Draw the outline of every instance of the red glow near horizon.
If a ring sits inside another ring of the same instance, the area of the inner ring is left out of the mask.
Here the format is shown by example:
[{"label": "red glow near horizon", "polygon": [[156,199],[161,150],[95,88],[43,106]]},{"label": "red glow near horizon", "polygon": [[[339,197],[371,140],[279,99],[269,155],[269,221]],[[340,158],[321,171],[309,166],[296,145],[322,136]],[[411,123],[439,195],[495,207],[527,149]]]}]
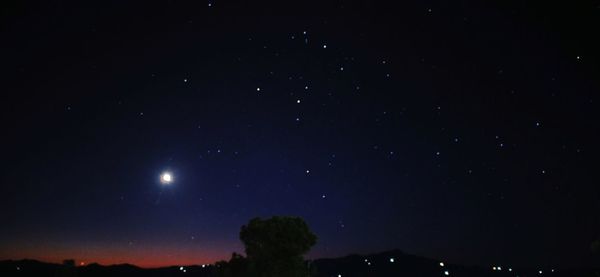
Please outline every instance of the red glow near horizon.
[{"label": "red glow near horizon", "polygon": [[[103,265],[129,264],[144,268],[153,268],[171,266],[183,266],[207,264],[211,264],[221,260],[229,260],[233,252],[244,253],[242,244],[238,241],[213,241],[201,243],[152,242],[148,241],[133,243],[103,242],[88,243],[71,241],[67,242],[50,242],[50,240],[43,242],[37,242],[18,240],[14,240],[11,245],[6,245],[0,248],[0,260],[15,260],[30,259],[53,263],[61,263],[66,259],[74,259],[78,266],[96,263]],[[312,259],[326,257],[318,249],[314,249],[305,256]],[[335,253],[328,253],[330,255]]]},{"label": "red glow near horizon", "polygon": [[[85,266],[94,263],[105,265],[128,264],[134,265],[143,268],[154,268],[172,266],[185,266],[207,264],[212,264],[221,260],[229,260],[232,252],[243,253],[243,249],[238,249],[234,247],[225,247],[221,249],[201,249],[190,247],[186,248],[170,246],[163,247],[133,248],[111,247],[74,247],[66,248],[62,246],[56,247],[21,248],[7,249],[0,249],[0,260],[16,260],[29,259],[52,263],[60,264],[66,259],[74,259],[77,266]],[[315,252],[310,252],[306,258],[319,258],[326,257]]]},{"label": "red glow near horizon", "polygon": [[0,252],[0,260],[6,260],[10,259],[14,260],[29,259],[39,260],[44,262],[59,263],[66,259],[74,259],[77,265],[96,263],[103,265],[124,264],[130,264],[145,268],[151,268],[178,265],[192,265],[209,264],[221,260],[226,260],[230,258],[231,252],[240,250],[231,248],[217,249],[195,249],[190,247],[184,248],[171,246],[155,247],[137,247],[133,248],[121,247],[110,247],[95,246],[91,247],[54,247],[16,248],[12,251],[4,249]]}]

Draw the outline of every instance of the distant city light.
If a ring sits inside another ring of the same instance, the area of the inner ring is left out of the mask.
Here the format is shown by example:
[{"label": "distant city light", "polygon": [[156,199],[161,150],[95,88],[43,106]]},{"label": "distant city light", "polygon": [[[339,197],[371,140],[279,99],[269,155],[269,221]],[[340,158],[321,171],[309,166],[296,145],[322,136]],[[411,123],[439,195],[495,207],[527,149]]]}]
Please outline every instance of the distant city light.
[{"label": "distant city light", "polygon": [[448,276],[449,275],[449,271],[444,271],[444,275]]},{"label": "distant city light", "polygon": [[439,264],[442,268],[443,267],[445,266],[444,262],[440,262]]},{"label": "distant city light", "polygon": [[393,263],[395,262],[394,258],[390,258],[389,260],[392,264]]}]

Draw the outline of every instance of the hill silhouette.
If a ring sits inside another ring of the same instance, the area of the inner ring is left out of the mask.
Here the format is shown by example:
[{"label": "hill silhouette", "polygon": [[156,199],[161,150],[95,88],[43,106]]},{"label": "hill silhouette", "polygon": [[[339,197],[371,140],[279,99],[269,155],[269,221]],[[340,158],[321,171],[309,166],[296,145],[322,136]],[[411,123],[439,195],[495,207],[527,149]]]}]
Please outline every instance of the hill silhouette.
[{"label": "hill silhouette", "polygon": [[[433,277],[446,276],[444,272],[448,271],[448,276],[483,277],[487,276],[500,277],[518,276],[523,277],[543,276],[562,277],[595,277],[600,276],[600,269],[594,268],[574,270],[556,268],[552,273],[550,268],[542,268],[542,274],[538,274],[540,269],[532,269],[512,268],[510,272],[507,267],[502,267],[500,271],[491,269],[473,266],[465,266],[445,263],[442,267],[439,260],[411,255],[398,250],[393,250],[369,255],[353,255],[337,258],[317,259],[308,262],[314,277],[359,277],[410,276]],[[203,266],[188,266],[184,267],[176,266],[147,269],[128,264],[108,265],[91,264],[84,266],[70,267],[60,264],[47,263],[33,260],[5,261],[0,261],[0,276],[8,277],[19,276],[63,276],[96,277],[112,276],[117,277],[146,277],[187,276],[208,277],[217,276],[217,266],[213,265]]]}]

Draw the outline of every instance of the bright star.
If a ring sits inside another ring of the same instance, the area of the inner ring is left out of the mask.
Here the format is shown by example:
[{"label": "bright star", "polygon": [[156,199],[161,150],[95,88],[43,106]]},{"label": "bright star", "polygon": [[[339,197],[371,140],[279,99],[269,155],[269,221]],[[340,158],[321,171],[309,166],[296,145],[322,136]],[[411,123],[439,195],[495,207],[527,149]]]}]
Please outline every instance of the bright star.
[{"label": "bright star", "polygon": [[171,173],[167,172],[165,172],[161,174],[160,179],[161,183],[165,185],[169,184],[173,181],[173,177]]}]

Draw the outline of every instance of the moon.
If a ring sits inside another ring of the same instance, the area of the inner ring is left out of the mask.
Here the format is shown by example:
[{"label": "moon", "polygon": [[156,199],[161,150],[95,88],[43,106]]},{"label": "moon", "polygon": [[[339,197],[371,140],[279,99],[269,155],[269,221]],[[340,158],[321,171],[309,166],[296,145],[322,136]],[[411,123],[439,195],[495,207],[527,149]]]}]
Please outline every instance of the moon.
[{"label": "moon", "polygon": [[160,181],[163,185],[167,185],[173,182],[173,177],[171,173],[169,172],[163,172],[160,177]]}]

